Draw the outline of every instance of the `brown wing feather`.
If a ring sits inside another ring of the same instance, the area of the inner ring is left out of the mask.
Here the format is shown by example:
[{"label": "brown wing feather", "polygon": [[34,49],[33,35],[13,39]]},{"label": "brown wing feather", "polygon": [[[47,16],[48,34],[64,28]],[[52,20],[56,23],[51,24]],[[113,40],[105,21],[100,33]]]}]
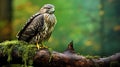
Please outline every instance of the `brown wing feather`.
[{"label": "brown wing feather", "polygon": [[17,37],[18,35],[18,40],[22,40],[28,42],[32,39],[33,36],[34,38],[35,34],[36,36],[39,31],[38,29],[40,28],[42,30],[44,23],[44,19],[43,15],[39,14],[37,14],[33,16],[27,23],[24,27],[18,34]]},{"label": "brown wing feather", "polygon": [[27,21],[28,22],[24,25],[23,29],[20,30],[17,35],[17,38],[19,38],[25,30],[30,24],[33,20],[33,19],[39,15],[41,14],[38,13],[34,15]]}]

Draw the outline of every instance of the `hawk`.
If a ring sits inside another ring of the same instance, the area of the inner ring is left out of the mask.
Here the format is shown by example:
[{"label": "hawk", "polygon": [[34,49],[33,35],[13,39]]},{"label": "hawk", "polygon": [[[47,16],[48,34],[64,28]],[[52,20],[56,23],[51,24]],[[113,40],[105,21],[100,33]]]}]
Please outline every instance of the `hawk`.
[{"label": "hawk", "polygon": [[30,18],[25,25],[20,31],[17,35],[18,40],[24,41],[30,43],[35,44],[36,42],[38,50],[39,48],[38,42],[39,43],[42,45],[44,44],[41,44],[45,41],[49,40],[50,37],[53,30],[55,26],[57,21],[55,15],[54,16],[55,8],[52,4],[46,4],[39,10],[40,11],[31,17]]}]

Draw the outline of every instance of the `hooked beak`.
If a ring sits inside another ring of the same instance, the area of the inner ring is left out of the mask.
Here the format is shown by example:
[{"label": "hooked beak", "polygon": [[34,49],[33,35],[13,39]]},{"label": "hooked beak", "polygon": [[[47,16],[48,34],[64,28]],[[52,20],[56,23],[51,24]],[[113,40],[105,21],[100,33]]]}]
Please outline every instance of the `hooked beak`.
[{"label": "hooked beak", "polygon": [[52,11],[50,13],[52,14],[56,11]]},{"label": "hooked beak", "polygon": [[55,11],[55,9],[53,8],[48,12],[51,14],[53,14]]}]

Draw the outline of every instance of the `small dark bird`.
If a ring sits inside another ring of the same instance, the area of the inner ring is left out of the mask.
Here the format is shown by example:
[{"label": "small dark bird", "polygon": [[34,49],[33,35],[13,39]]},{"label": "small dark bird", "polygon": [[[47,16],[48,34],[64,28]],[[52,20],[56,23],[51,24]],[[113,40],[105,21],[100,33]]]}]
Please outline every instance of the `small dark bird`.
[{"label": "small dark bird", "polygon": [[39,12],[34,15],[29,19],[25,25],[20,31],[17,35],[18,40],[21,40],[29,43],[36,44],[37,44],[37,48],[39,49],[40,48],[38,44],[39,43],[43,46],[42,42],[43,44],[43,42],[48,40],[50,37],[55,25],[56,25],[57,20],[56,19],[55,14],[54,16],[55,8],[52,4],[45,4],[40,10]]}]

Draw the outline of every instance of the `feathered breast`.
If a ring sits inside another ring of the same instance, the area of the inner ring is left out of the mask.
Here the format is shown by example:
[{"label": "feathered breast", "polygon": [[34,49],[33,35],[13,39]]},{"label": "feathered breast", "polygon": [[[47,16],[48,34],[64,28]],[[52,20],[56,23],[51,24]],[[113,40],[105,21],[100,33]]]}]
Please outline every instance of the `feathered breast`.
[{"label": "feathered breast", "polygon": [[48,33],[53,31],[54,27],[55,26],[57,22],[56,18],[54,14],[44,14],[45,21],[44,21],[47,25],[48,29]]}]

